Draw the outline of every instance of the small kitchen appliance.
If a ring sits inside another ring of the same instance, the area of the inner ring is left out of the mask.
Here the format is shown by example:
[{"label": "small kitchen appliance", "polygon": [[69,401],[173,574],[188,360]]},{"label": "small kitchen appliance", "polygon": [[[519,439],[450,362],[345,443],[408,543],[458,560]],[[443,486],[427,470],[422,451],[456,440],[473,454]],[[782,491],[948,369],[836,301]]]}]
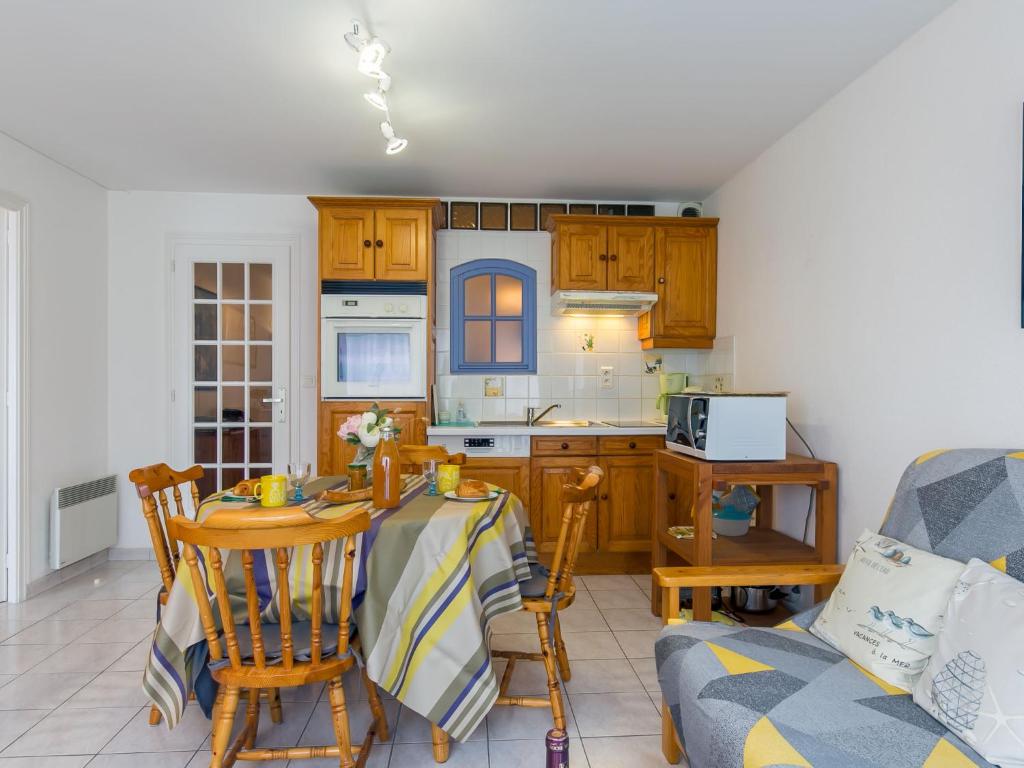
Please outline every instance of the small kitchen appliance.
[{"label": "small kitchen appliance", "polygon": [[668,412],[669,395],[681,393],[687,387],[688,373],[663,373],[659,375],[659,381],[660,393],[656,402],[656,407],[662,414],[662,416],[667,418]]},{"label": "small kitchen appliance", "polygon": [[670,395],[667,422],[666,448],[706,460],[725,461],[758,460],[783,460],[786,455],[786,393],[721,393],[696,392]]}]

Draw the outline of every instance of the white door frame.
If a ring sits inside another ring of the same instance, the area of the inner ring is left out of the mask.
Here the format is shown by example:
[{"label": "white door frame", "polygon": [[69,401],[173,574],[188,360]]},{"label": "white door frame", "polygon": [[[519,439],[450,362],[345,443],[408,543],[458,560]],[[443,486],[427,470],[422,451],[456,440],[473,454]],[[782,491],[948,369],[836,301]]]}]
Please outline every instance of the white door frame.
[{"label": "white door frame", "polygon": [[[7,394],[0,398],[0,439],[4,442],[2,454],[5,465],[2,469],[5,518],[1,530],[6,526],[6,536],[0,543],[4,550],[0,559],[6,567],[6,585],[0,583],[0,598],[15,602],[26,600],[29,562],[29,508],[26,502],[30,479],[28,414],[29,410],[28,317],[29,289],[28,251],[29,205],[27,201],[11,193],[0,191],[0,207],[14,216],[15,230],[12,247],[5,247],[6,263],[0,263],[0,304],[5,310],[4,338],[0,338],[1,372],[0,391]],[[7,238],[5,227],[0,237]]]},{"label": "white door frame", "polygon": [[[299,311],[301,298],[300,267],[301,251],[301,237],[293,234],[233,233],[196,233],[180,232],[167,234],[165,242],[166,252],[166,276],[168,318],[166,343],[168,352],[167,359],[176,359],[175,341],[176,323],[180,322],[179,314],[183,309],[176,306],[175,258],[178,247],[182,245],[280,245],[288,248],[287,260],[289,283],[288,295],[289,307],[289,362],[287,407],[289,423],[289,456],[284,460],[284,464],[294,460],[300,449],[301,389],[297,386],[301,360]],[[181,449],[175,442],[178,426],[175,422],[177,411],[174,402],[168,402],[166,454],[175,460],[175,451]],[[178,385],[176,368],[172,364],[168,371],[168,393],[173,393]]]}]

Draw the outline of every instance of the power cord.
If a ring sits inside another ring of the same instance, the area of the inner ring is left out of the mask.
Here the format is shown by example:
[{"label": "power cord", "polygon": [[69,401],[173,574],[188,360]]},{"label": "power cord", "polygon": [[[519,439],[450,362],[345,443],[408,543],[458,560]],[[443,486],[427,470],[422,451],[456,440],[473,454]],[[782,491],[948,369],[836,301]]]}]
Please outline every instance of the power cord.
[{"label": "power cord", "polygon": [[[809,531],[809,523],[813,508],[815,497],[815,488],[811,486],[809,496],[808,509],[806,514],[802,542],[806,544]],[[816,458],[813,450],[787,416],[786,421],[790,428],[807,450],[812,458]]]}]

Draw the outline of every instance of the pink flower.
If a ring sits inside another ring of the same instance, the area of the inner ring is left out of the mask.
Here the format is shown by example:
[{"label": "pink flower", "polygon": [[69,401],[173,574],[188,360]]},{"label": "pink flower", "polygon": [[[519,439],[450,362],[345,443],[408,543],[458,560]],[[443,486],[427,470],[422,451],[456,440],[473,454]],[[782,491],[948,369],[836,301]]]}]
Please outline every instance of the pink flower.
[{"label": "pink flower", "polygon": [[338,431],[338,436],[344,439],[349,437],[352,434],[358,434],[358,430],[362,423],[362,419],[361,414],[351,416],[342,424]]}]

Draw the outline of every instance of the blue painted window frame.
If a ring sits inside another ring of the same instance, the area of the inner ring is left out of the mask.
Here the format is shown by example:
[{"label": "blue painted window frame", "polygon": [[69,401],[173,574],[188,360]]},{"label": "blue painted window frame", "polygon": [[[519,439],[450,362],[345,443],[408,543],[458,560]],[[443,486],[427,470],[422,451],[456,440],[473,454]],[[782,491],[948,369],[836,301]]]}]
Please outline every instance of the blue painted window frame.
[{"label": "blue painted window frame", "polygon": [[[451,309],[450,316],[451,342],[450,373],[501,374],[532,374],[537,372],[537,334],[536,311],[537,274],[533,268],[513,261],[502,259],[479,259],[452,267],[450,274],[450,291]],[[522,362],[518,363],[499,363],[492,360],[495,353],[495,320],[518,319],[522,320],[523,346]],[[465,357],[465,320],[489,320],[491,324],[492,341],[491,346],[492,358],[491,362],[466,362]],[[521,280],[523,287],[522,314],[517,316],[496,316],[495,311],[495,278],[498,274]],[[465,289],[467,280],[481,275],[489,275],[491,279],[491,311],[489,315],[478,315],[466,316],[465,311]]]}]

